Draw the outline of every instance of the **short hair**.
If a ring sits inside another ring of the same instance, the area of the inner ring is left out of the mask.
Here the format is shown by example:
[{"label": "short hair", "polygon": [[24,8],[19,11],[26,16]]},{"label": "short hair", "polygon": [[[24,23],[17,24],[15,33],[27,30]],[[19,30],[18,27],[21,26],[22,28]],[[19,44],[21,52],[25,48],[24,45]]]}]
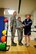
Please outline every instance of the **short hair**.
[{"label": "short hair", "polygon": [[15,11],[14,11],[13,14],[17,12]]},{"label": "short hair", "polygon": [[19,15],[18,19],[21,18]]},{"label": "short hair", "polygon": [[29,16],[30,18],[31,16],[31,14],[26,14],[25,17]]}]

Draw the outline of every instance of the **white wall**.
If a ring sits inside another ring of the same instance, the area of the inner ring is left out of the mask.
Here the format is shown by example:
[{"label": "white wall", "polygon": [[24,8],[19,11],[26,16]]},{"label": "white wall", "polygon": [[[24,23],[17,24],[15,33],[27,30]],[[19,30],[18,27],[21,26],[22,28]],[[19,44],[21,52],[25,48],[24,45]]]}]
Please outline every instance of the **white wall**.
[{"label": "white wall", "polygon": [[34,11],[33,14],[33,24],[36,25],[36,11]]}]

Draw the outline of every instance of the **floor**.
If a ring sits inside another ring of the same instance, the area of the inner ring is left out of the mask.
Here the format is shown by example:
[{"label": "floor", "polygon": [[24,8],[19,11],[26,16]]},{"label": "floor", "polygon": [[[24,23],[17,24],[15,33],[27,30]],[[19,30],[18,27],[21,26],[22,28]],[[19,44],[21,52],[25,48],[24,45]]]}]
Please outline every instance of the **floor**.
[{"label": "floor", "polygon": [[[17,40],[15,40],[17,44],[17,46],[14,46],[14,47],[10,45],[10,47],[9,51],[5,52],[0,52],[0,54],[36,54],[36,48],[34,48],[34,46],[36,43],[36,42],[35,42],[31,40],[30,42],[30,46],[28,47],[24,46],[26,45],[20,46],[19,47]],[[24,39],[23,42],[24,44]]]},{"label": "floor", "polygon": [[7,45],[10,45],[10,47],[9,51],[5,52],[1,52],[0,50],[0,54],[36,54],[36,48],[33,46],[36,45],[36,41],[33,41],[33,37],[34,39],[36,35],[36,33],[32,33],[30,44],[29,48],[28,46],[27,48],[24,44],[25,43],[24,39],[25,41],[24,36],[22,42],[23,42],[23,46],[19,46],[18,43],[18,37],[14,37],[16,38],[14,39],[17,44],[18,45],[13,47],[12,45],[11,47],[11,36],[8,36],[7,43]]}]

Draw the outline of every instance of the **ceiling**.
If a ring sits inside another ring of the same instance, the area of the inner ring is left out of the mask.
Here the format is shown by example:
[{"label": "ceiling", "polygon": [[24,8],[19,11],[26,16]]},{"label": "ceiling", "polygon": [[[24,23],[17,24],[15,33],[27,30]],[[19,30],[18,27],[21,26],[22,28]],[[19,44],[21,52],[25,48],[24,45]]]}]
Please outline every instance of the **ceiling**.
[{"label": "ceiling", "polygon": [[[22,15],[29,14],[33,13],[34,10],[36,10],[36,0],[21,0],[20,12],[19,15]],[[9,8],[13,10],[16,10],[18,12],[19,0],[0,0],[0,8]],[[6,11],[7,16],[8,14],[6,9]]]},{"label": "ceiling", "polygon": [[16,10],[18,10],[18,0],[0,0],[0,8],[8,8]]},{"label": "ceiling", "polygon": [[26,14],[31,14],[36,8],[36,0],[22,0],[21,5],[20,13],[22,16],[22,12],[24,16]]}]

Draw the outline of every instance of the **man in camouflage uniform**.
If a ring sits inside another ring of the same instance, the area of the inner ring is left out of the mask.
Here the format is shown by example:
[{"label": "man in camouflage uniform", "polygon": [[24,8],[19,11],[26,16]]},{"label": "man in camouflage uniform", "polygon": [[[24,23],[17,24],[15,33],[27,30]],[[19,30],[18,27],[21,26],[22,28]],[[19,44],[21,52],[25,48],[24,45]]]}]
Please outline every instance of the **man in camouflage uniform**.
[{"label": "man in camouflage uniform", "polygon": [[16,46],[18,44],[14,43],[14,38],[16,30],[16,16],[17,14],[15,10],[12,17],[11,16],[11,21],[10,25],[11,29],[12,39],[12,46]]},{"label": "man in camouflage uniform", "polygon": [[23,25],[21,21],[21,17],[18,17],[17,22],[17,27],[18,39],[18,43],[19,45],[23,45],[22,41],[23,35]]}]

